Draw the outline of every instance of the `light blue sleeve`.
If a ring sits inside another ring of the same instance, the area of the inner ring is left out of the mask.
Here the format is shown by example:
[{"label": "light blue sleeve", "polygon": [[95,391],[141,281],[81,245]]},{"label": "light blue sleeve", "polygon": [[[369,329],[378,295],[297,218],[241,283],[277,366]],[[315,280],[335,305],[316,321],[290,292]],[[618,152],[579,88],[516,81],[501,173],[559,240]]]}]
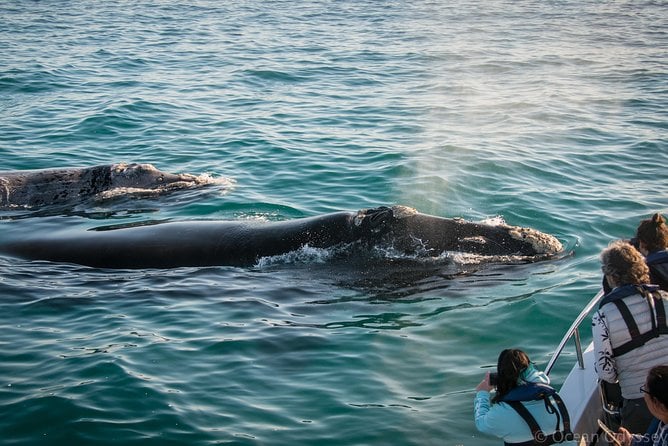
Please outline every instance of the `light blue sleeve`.
[{"label": "light blue sleeve", "polygon": [[496,436],[502,438],[508,434],[508,420],[504,417],[499,417],[495,410],[491,410],[490,393],[486,391],[477,391],[474,401],[474,412],[475,424],[478,431]]}]

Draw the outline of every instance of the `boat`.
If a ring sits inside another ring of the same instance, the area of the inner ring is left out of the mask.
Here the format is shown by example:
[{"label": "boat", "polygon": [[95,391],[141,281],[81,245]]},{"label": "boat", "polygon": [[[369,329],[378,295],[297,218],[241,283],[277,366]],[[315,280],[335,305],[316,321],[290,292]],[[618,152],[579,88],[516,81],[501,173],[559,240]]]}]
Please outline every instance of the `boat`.
[{"label": "boat", "polygon": [[571,421],[571,428],[578,446],[607,445],[597,420],[601,420],[615,432],[619,424],[619,412],[618,408],[619,394],[619,387],[600,381],[594,367],[595,360],[594,355],[593,342],[589,343],[583,350],[579,329],[583,321],[591,321],[590,314],[597,306],[604,294],[601,289],[582,310],[562,339],[545,368],[545,373],[549,375],[572,337],[574,339],[577,361],[566,377],[560,389],[559,393],[568,409]]}]

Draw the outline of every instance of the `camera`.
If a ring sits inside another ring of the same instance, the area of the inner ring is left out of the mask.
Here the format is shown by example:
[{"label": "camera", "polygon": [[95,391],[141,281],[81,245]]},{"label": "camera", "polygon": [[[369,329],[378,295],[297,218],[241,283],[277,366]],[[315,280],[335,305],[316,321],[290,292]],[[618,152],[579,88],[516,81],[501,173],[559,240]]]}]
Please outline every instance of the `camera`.
[{"label": "camera", "polygon": [[496,386],[497,384],[498,377],[498,373],[490,373],[489,376],[489,384],[492,386]]}]

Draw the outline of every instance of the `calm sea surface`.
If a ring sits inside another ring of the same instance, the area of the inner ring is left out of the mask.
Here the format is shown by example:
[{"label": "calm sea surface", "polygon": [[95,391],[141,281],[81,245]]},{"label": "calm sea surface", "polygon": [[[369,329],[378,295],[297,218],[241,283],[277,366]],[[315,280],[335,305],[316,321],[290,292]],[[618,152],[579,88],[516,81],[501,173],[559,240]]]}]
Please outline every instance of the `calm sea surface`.
[{"label": "calm sea surface", "polygon": [[[168,219],[285,219],[399,203],[432,214],[478,220],[501,217],[510,224],[528,226],[556,235],[574,254],[559,260],[532,264],[489,266],[469,275],[452,277],[445,271],[373,270],[362,273],[317,255],[280,258],[249,268],[185,268],[170,270],[113,271],[0,257],[0,436],[2,444],[77,445],[498,445],[500,440],[476,433],[472,417],[473,389],[504,347],[523,347],[539,365],[545,365],[559,339],[600,283],[597,254],[611,239],[630,236],[641,218],[668,208],[668,5],[662,1],[413,1],[89,1],[19,0],[0,3],[0,170],[84,166],[120,162],[147,162],[169,172],[206,173],[235,183],[158,197],[117,199],[55,212],[6,211],[0,214],[0,234],[18,230],[37,233],[68,227],[82,228]],[[574,359],[571,351],[552,374],[558,386]]]}]

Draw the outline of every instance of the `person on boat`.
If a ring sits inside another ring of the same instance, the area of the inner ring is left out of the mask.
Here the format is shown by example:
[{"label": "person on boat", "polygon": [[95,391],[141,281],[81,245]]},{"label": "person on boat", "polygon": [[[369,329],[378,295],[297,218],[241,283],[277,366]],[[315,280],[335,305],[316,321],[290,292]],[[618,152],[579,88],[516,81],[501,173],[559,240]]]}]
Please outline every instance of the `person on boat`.
[{"label": "person on boat", "polygon": [[[645,256],[645,260],[650,270],[650,283],[658,285],[662,289],[668,291],[668,227],[662,214],[657,213],[650,218],[641,221],[636,231],[636,236],[628,241]],[[603,281],[603,289],[605,293],[611,292],[612,288],[604,276]]]},{"label": "person on boat", "polygon": [[595,358],[595,368],[600,378],[610,383],[619,383],[622,397],[621,418],[621,425],[631,432],[644,432],[652,419],[640,389],[649,370],[654,366],[663,364],[668,353],[668,327],[666,323],[666,314],[668,293],[659,289],[657,285],[650,285],[649,269],[642,254],[628,242],[619,240],[611,243],[601,254],[602,271],[613,290],[604,295],[592,320],[592,327]]},{"label": "person on boat", "polygon": [[[491,373],[487,373],[485,377],[476,388],[474,403],[474,413],[476,428],[481,432],[486,433],[502,438],[505,445],[530,446],[539,444],[548,445],[556,443],[573,444],[568,412],[556,391],[549,384],[549,377],[544,373],[536,369],[525,352],[518,349],[506,349],[499,354],[495,384],[490,382]],[[496,386],[496,394],[490,399],[490,393]]]},{"label": "person on boat", "polygon": [[650,411],[655,418],[646,434],[642,435],[638,434],[632,434],[626,429],[620,427],[617,439],[625,446],[668,446],[668,365],[654,366],[649,372],[644,386],[640,389],[643,393],[647,405]]},{"label": "person on boat", "polygon": [[637,229],[636,236],[639,251],[645,256],[650,272],[650,280],[652,284],[659,285],[661,289],[668,291],[668,227],[663,216],[657,212],[650,219],[642,220]]}]

